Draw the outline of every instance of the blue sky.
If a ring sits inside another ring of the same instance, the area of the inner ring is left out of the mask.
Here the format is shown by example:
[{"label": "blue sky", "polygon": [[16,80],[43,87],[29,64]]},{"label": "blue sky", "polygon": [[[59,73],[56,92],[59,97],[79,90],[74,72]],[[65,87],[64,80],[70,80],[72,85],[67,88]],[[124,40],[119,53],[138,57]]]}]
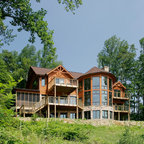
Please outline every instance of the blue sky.
[{"label": "blue sky", "polygon": [[[55,45],[54,45],[57,49],[58,60],[62,61],[65,68],[71,71],[81,72],[85,72],[89,70],[92,66],[98,66],[97,61],[97,54],[102,50],[104,45],[104,41],[111,37],[111,36],[116,35],[122,39],[127,40],[129,44],[135,44],[135,46],[138,50],[137,53],[139,54],[140,47],[139,45],[139,41],[144,35],[144,0],[83,0],[83,5],[78,8],[75,12],[76,14],[74,15],[70,12],[66,12],[63,5],[59,5],[56,0],[41,0],[41,3],[36,4],[34,0],[32,0],[32,7],[36,10],[40,9],[41,7],[47,10],[47,14],[45,20],[47,20],[49,28],[55,32],[53,36]],[[23,32],[17,34],[17,37],[13,43],[9,46],[4,47],[10,50],[16,50],[20,51],[28,42],[29,33],[23,31]],[[35,44],[37,49],[41,49],[42,46],[38,37]]]}]

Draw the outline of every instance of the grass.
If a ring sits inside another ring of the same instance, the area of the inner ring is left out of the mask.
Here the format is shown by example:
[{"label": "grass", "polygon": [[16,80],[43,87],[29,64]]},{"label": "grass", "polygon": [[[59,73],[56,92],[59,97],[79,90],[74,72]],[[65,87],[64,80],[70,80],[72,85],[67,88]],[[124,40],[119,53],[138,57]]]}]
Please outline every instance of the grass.
[{"label": "grass", "polygon": [[16,122],[13,122],[11,126],[9,122],[8,126],[6,123],[4,126],[0,125],[0,144],[140,144],[144,144],[144,127],[142,126],[121,126],[117,125],[105,126],[93,126],[89,124],[71,123],[73,124],[65,123],[64,121],[56,120],[51,119],[47,124],[46,120],[36,121],[32,119],[31,121],[25,121],[27,122],[16,120],[18,119],[14,119],[12,120]]}]

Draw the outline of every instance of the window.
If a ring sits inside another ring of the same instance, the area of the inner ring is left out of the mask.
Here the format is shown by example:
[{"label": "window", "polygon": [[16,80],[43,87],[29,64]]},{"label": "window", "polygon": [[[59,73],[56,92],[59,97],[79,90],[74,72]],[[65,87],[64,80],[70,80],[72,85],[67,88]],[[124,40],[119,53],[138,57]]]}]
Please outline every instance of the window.
[{"label": "window", "polygon": [[82,91],[83,85],[83,81],[80,81],[79,84],[79,92]]},{"label": "window", "polygon": [[62,78],[56,78],[56,84],[64,84],[64,79]]},{"label": "window", "polygon": [[76,117],[76,113],[70,113],[70,119],[75,119]]},{"label": "window", "polygon": [[84,95],[84,105],[86,106],[90,106],[91,104],[91,92],[89,91],[87,92],[85,92]]},{"label": "window", "polygon": [[42,86],[45,86],[45,78],[42,78]]},{"label": "window", "polygon": [[102,76],[102,89],[107,89],[107,77]]},{"label": "window", "polygon": [[60,113],[60,118],[67,118],[67,113]]},{"label": "window", "polygon": [[112,79],[109,79],[109,90],[112,90]]},{"label": "window", "polygon": [[93,90],[93,105],[100,105],[100,91],[98,90]]},{"label": "window", "polygon": [[17,95],[17,100],[20,100],[20,92],[18,92]]},{"label": "window", "polygon": [[70,104],[76,105],[77,102],[75,101],[77,100],[76,96],[70,96]]},{"label": "window", "polygon": [[114,90],[114,97],[121,97],[121,91],[119,90]]},{"label": "window", "polygon": [[112,92],[109,92],[109,106],[112,106]]},{"label": "window", "polygon": [[100,87],[100,78],[98,77],[93,77],[92,80],[92,85],[93,89],[99,89]]},{"label": "window", "polygon": [[100,119],[100,110],[93,110],[93,119]]},{"label": "window", "polygon": [[107,110],[103,110],[102,113],[102,118],[104,119],[108,119],[108,111]]},{"label": "window", "polygon": [[29,93],[29,101],[33,102],[32,101],[32,93]]},{"label": "window", "polygon": [[112,119],[112,111],[110,111],[110,119]]},{"label": "window", "polygon": [[107,91],[102,91],[102,105],[107,105]]},{"label": "window", "polygon": [[25,93],[25,101],[28,101],[28,93]]},{"label": "window", "polygon": [[21,100],[24,101],[24,93],[21,93]]},{"label": "window", "polygon": [[91,88],[91,83],[90,78],[88,78],[84,80],[84,90],[90,90]]},{"label": "window", "polygon": [[90,114],[91,115],[90,111],[85,111],[84,114],[84,118],[86,119],[90,119],[91,118]]}]

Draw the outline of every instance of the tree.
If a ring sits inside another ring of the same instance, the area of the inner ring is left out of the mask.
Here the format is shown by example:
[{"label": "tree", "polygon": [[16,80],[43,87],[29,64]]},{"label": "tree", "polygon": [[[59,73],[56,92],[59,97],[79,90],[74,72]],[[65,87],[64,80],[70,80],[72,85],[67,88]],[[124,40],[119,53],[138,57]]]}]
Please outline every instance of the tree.
[{"label": "tree", "polygon": [[[62,66],[62,62],[61,61],[57,61],[57,56],[56,54],[52,61],[49,60],[49,52],[45,53],[45,60],[44,57],[43,52],[42,50],[36,51],[36,48],[32,45],[26,45],[18,55],[18,52],[14,51],[3,50],[1,54],[0,52],[0,71],[0,78],[3,83],[7,83],[8,80],[4,73],[6,73],[10,74],[16,81],[20,79],[21,78],[23,78],[19,84],[16,86],[21,88],[24,87],[25,87],[28,73],[30,66],[42,67],[49,68],[54,68],[59,65],[61,64]],[[43,60],[44,58],[44,62]]]},{"label": "tree", "polygon": [[98,54],[98,61],[99,67],[109,66],[110,70],[110,72],[114,74],[116,77],[118,81],[119,79],[122,83],[126,84],[131,80],[132,72],[133,68],[134,70],[134,65],[136,53],[136,49],[135,49],[134,45],[130,45],[124,40],[121,41],[120,38],[115,37],[117,36],[112,36],[112,37],[105,41],[103,50]]}]

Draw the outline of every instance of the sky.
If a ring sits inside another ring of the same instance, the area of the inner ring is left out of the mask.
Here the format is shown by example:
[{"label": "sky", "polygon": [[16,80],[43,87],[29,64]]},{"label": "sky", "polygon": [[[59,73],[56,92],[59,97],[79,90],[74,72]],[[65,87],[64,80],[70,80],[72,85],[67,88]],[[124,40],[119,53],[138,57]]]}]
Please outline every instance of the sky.
[{"label": "sky", "polygon": [[[99,52],[103,49],[105,40],[106,40],[115,35],[122,40],[126,40],[130,45],[134,43],[137,50],[137,54],[139,55],[140,48],[139,41],[144,35],[144,0],[83,0],[83,4],[76,10],[74,15],[70,12],[66,12],[63,5],[58,4],[57,0],[41,0],[41,3],[36,3],[35,0],[32,0],[32,6],[34,10],[39,10],[37,9],[43,8],[47,10],[47,14],[45,19],[48,23],[49,30],[54,30],[53,38],[54,42],[54,45],[57,49],[58,60],[62,61],[65,68],[70,71],[81,72],[86,72],[94,66],[98,66],[97,60],[97,56]],[[23,31],[19,33],[18,32],[17,36],[10,46],[3,47],[9,50],[14,50],[21,51],[28,43],[29,33]],[[43,46],[40,44],[40,40],[38,37],[35,44],[34,44],[37,49],[42,49]]]}]

